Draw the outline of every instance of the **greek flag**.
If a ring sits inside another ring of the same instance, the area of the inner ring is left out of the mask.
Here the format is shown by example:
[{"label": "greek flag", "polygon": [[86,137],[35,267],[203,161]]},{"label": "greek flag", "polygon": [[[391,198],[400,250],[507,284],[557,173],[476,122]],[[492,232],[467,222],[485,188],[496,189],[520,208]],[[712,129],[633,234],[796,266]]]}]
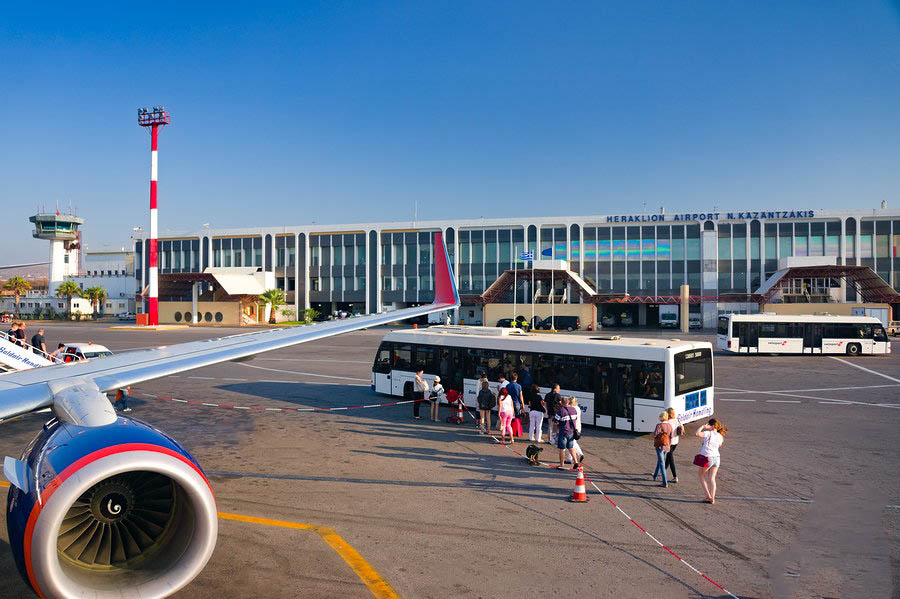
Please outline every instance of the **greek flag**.
[{"label": "greek flag", "polygon": [[522,261],[530,261],[534,260],[534,255],[533,251],[527,251],[529,252],[522,251],[524,252],[520,252],[519,259]]}]

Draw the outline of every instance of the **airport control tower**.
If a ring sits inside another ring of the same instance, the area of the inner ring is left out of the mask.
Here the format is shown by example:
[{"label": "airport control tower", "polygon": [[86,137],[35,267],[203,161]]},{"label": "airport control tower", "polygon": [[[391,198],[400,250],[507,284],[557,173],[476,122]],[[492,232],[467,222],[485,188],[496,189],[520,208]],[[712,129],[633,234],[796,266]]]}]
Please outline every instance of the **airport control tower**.
[{"label": "airport control tower", "polygon": [[49,296],[53,296],[59,284],[63,282],[65,277],[78,275],[78,253],[80,240],[79,227],[85,220],[71,215],[63,215],[58,212],[52,213],[39,213],[29,218],[30,222],[34,223],[33,237],[50,241],[48,284]]}]

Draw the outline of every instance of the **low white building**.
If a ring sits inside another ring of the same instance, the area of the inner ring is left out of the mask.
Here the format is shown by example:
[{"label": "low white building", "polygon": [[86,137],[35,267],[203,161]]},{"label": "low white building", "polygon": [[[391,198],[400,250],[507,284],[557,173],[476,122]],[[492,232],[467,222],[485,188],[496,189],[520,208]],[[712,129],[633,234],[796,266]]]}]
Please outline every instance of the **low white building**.
[{"label": "low white building", "polygon": [[107,298],[100,307],[100,313],[106,315],[115,315],[126,312],[135,313],[136,281],[134,275],[134,252],[123,248],[103,248],[95,250],[85,250],[83,260],[83,273],[66,279],[73,281],[83,289],[99,286],[107,292]]}]

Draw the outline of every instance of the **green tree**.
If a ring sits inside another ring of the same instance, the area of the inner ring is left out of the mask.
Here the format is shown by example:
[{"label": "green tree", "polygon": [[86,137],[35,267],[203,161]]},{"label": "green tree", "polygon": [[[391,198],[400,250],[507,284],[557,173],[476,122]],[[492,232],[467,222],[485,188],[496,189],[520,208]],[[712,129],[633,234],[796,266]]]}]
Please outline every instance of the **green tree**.
[{"label": "green tree", "polygon": [[100,304],[105,301],[107,294],[106,290],[98,286],[94,286],[84,290],[82,296],[90,300],[91,301],[94,313],[100,312]]},{"label": "green tree", "polygon": [[81,295],[81,289],[78,285],[71,281],[65,281],[58,286],[56,290],[56,296],[60,298],[67,298],[67,303],[65,312],[68,316],[71,312],[71,301],[73,297]]},{"label": "green tree", "polygon": [[269,321],[270,325],[275,323],[275,311],[277,307],[285,303],[285,293],[282,289],[272,288],[259,295],[258,300],[262,303],[271,306]]},{"label": "green tree", "polygon": [[303,310],[304,318],[305,322],[310,322],[320,315],[320,312],[312,308]]},{"label": "green tree", "polygon": [[32,288],[31,284],[26,280],[20,276],[13,276],[4,283],[4,288],[13,292],[15,298],[16,312],[16,317],[19,317],[20,309],[20,297]]}]

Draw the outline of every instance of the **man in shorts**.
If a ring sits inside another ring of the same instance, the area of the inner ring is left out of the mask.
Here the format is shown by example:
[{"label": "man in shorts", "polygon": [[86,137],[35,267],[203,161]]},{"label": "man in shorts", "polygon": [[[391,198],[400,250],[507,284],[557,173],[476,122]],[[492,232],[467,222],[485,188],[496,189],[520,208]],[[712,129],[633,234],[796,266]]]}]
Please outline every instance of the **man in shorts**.
[{"label": "man in shorts", "polygon": [[565,461],[565,454],[568,451],[573,463],[573,470],[578,468],[578,463],[574,447],[576,424],[578,416],[575,408],[568,405],[562,404],[553,419],[558,425],[557,446],[559,453],[559,468],[563,470]]}]

